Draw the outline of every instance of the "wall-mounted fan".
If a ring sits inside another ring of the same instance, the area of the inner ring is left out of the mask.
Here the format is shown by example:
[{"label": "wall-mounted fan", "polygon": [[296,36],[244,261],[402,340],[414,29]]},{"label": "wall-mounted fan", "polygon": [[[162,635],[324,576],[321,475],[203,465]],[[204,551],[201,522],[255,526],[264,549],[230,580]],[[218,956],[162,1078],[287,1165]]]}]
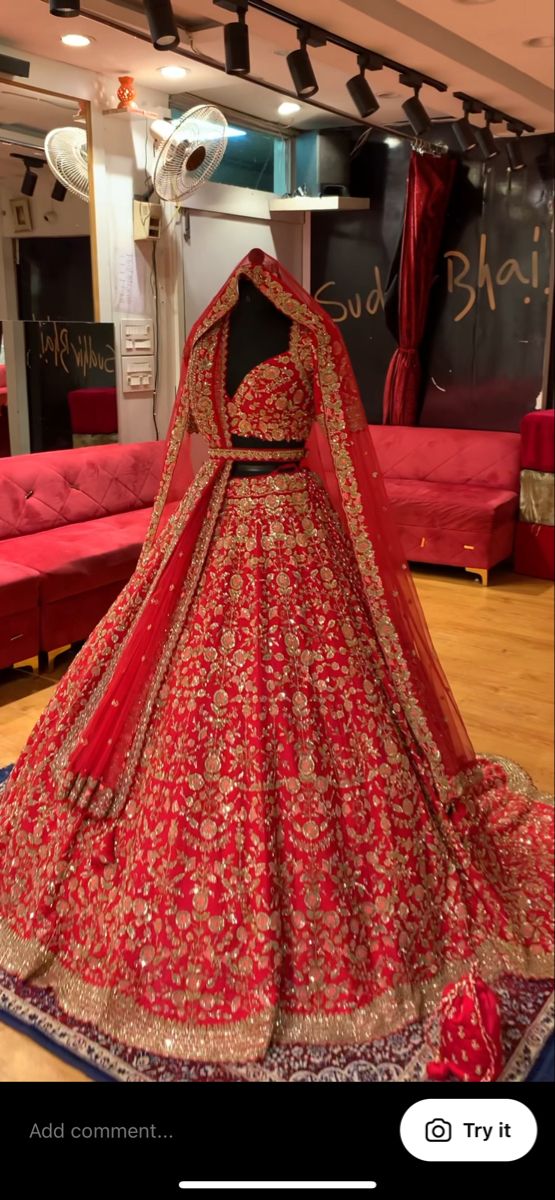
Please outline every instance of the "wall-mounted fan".
[{"label": "wall-mounted fan", "polygon": [[221,111],[210,105],[200,105],[191,109],[176,123],[160,120],[152,123],[151,132],[158,146],[153,175],[154,190],[161,199],[179,204],[204,183],[209,180],[222,160],[227,144],[227,121]]},{"label": "wall-mounted fan", "polygon": [[89,201],[89,185],[86,130],[78,126],[56,128],[46,135],[44,146],[46,158],[51,171],[62,186],[85,202]]}]

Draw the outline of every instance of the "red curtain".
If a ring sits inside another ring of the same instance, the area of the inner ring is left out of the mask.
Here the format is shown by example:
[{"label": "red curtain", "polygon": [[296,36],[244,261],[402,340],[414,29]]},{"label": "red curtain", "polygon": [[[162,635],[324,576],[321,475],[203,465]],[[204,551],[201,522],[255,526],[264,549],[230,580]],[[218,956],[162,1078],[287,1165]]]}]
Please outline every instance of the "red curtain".
[{"label": "red curtain", "polygon": [[456,159],[446,155],[440,157],[414,152],[411,157],[407,187],[399,282],[399,344],[389,366],[384,392],[383,423],[411,425],[416,423],[421,377],[419,347],[424,333],[430,292],[442,235],[447,207],[456,167]]}]

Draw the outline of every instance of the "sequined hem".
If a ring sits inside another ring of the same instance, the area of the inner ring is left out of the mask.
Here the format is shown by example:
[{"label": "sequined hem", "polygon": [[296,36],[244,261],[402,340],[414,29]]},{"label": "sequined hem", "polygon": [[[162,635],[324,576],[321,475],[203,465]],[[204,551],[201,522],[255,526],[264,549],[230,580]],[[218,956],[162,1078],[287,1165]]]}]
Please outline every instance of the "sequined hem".
[{"label": "sequined hem", "polygon": [[[447,966],[443,972],[428,983],[412,988],[406,984],[386,992],[369,1005],[346,1012],[297,1013],[270,1006],[249,1018],[224,1024],[184,1024],[155,1014],[113,988],[95,986],[88,983],[66,968],[39,942],[22,938],[3,921],[0,925],[0,966],[37,987],[52,988],[62,1009],[71,1016],[94,1025],[99,1031],[146,1052],[209,1062],[237,1062],[261,1059],[271,1045],[298,1043],[310,1045],[358,1045],[400,1030],[413,1021],[423,1021],[434,1014],[444,986],[465,976],[470,964],[460,960]],[[554,961],[549,953],[533,954],[520,948],[488,942],[478,949],[475,961],[483,978],[491,983],[510,966],[514,973],[532,979],[551,979]]]},{"label": "sequined hem", "polygon": [[[91,1067],[117,1082],[318,1082],[322,1083],[355,1082],[422,1082],[426,1080],[430,1043],[437,1044],[437,1035],[424,1037],[424,1025],[411,1023],[403,1030],[358,1046],[303,1046],[293,1043],[273,1046],[263,1059],[240,1063],[214,1063],[146,1053],[129,1046],[64,1013],[51,990],[34,988],[0,969],[0,1011],[20,1025],[39,1032],[54,1052],[70,1053],[82,1060],[84,1071]],[[548,995],[542,980],[524,981],[514,976],[504,976],[498,988],[501,1011],[506,1065],[500,1078],[504,1082],[516,1083],[526,1081],[552,1030],[553,994]]]}]

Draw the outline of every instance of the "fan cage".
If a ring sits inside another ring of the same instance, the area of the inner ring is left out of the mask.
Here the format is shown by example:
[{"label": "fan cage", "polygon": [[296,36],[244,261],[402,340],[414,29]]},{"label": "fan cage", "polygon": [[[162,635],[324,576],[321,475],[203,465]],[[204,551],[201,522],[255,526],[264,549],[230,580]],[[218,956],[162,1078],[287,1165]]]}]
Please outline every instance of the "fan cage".
[{"label": "fan cage", "polygon": [[49,167],[56,179],[71,193],[84,201],[88,201],[89,195],[88,161],[87,156],[87,140],[85,131],[75,126],[51,130],[45,138],[45,153]]},{"label": "fan cage", "polygon": [[[156,192],[161,199],[176,203],[180,202],[211,178],[222,160],[227,146],[227,121],[221,110],[209,105],[202,105],[189,110],[182,118],[162,146],[156,159],[153,181]],[[197,157],[204,150],[201,161],[190,170],[186,165]]]}]

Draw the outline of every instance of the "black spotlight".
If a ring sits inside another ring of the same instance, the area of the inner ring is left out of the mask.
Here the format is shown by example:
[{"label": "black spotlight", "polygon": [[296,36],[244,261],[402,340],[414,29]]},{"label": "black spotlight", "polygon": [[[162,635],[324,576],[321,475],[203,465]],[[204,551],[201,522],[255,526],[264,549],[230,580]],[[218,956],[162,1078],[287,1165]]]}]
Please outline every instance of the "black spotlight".
[{"label": "black spotlight", "polygon": [[486,112],[486,124],[482,127],[475,127],[476,143],[483,160],[487,161],[497,156],[499,152],[495,139],[491,131],[490,125],[492,119],[490,114]]},{"label": "black spotlight", "polygon": [[508,131],[516,136],[505,143],[506,151],[511,171],[519,171],[523,169],[525,165],[520,140],[522,136],[523,130],[521,126],[514,122],[508,122],[507,127]]},{"label": "black spotlight", "polygon": [[369,69],[381,69],[382,64],[380,60],[374,67],[372,63],[372,59],[370,55],[360,54],[357,59],[359,69],[359,73],[347,81],[347,89],[361,117],[365,118],[376,112],[379,108],[379,104],[366,78],[365,71]]},{"label": "black spotlight", "polygon": [[60,181],[56,180],[53,188],[51,194],[52,199],[59,202],[63,202],[67,194],[67,190],[64,186]]},{"label": "black spotlight", "polygon": [[301,47],[287,55],[287,63],[297,94],[301,98],[310,98],[318,92],[318,85],[306,47],[309,40],[310,31],[302,27],[298,32],[298,39]]},{"label": "black spotlight", "polygon": [[49,0],[49,6],[50,14],[58,17],[65,18],[76,17],[80,15],[80,0]]},{"label": "black spotlight", "polygon": [[21,189],[21,194],[29,197],[33,196],[35,190],[38,177],[37,173],[45,164],[45,160],[33,156],[12,152],[10,157],[21,161],[25,168],[25,172]]},{"label": "black spotlight", "polygon": [[233,7],[237,15],[237,22],[226,24],[224,30],[225,64],[226,73],[234,75],[247,75],[250,71],[249,32],[246,22],[246,15],[248,7],[248,0],[237,0]]},{"label": "black spotlight", "polygon": [[482,112],[483,108],[478,102],[468,97],[455,93],[456,97],[462,99],[463,105],[464,116],[458,120],[452,123],[452,129],[456,140],[460,149],[463,153],[474,149],[477,145],[476,134],[476,129],[470,122],[468,118],[470,113],[475,114]]},{"label": "black spotlight", "polygon": [[429,130],[431,123],[427,113],[419,98],[419,94],[422,84],[410,74],[399,76],[401,83],[413,87],[414,91],[414,95],[402,104],[402,108],[409,122],[414,133],[417,137],[421,136]]},{"label": "black spotlight", "polygon": [[153,46],[156,50],[165,51],[175,49],[179,43],[179,35],[175,21],[170,0],[144,0],[144,7]]},{"label": "black spotlight", "polygon": [[28,165],[26,165],[25,173],[21,189],[21,194],[28,197],[32,197],[36,187],[38,176],[31,171]]},{"label": "black spotlight", "polygon": [[466,116],[452,123],[452,129],[460,150],[464,153],[475,148],[477,144],[475,128],[471,124]]}]

